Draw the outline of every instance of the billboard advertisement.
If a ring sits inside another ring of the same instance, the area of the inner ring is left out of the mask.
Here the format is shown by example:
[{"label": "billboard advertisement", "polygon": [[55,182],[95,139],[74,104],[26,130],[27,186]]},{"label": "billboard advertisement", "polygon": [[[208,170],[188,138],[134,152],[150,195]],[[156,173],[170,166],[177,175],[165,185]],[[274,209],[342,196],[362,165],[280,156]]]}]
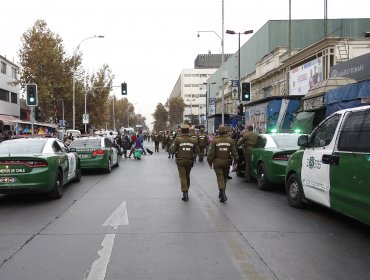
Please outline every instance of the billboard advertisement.
[{"label": "billboard advertisement", "polygon": [[289,95],[305,95],[308,91],[311,88],[317,83],[323,80],[322,65],[322,58],[320,57],[300,66],[293,69],[289,72]]}]

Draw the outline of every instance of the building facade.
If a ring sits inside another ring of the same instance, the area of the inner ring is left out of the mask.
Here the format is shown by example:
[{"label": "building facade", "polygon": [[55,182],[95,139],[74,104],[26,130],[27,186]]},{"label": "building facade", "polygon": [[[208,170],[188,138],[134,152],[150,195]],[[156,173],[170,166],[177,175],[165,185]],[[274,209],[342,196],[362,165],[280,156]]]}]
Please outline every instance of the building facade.
[{"label": "building facade", "polygon": [[[207,96],[207,81],[221,65],[221,54],[212,54],[199,54],[194,61],[194,69],[183,69],[171,93],[170,97],[182,97],[186,103],[183,115],[183,121],[187,120],[192,123],[199,124],[204,124],[206,118]],[[225,54],[225,59],[229,58],[232,54]]]},{"label": "building facade", "polygon": [[206,106],[207,80],[217,69],[183,69],[171,93],[170,97],[181,97],[184,99],[185,107],[183,115],[183,121],[187,120],[192,123],[198,123],[202,124],[205,120],[206,110]]},{"label": "building facade", "polygon": [[[238,79],[238,70],[240,66],[241,82],[251,82],[252,103],[269,97],[278,96],[300,95],[304,96],[313,84],[329,77],[330,70],[334,65],[365,53],[370,52],[369,38],[363,37],[370,24],[370,19],[334,19],[328,20],[328,36],[325,36],[323,28],[324,24],[323,20],[317,19],[310,20],[295,20],[291,21],[292,33],[288,35],[288,27],[289,21],[269,21],[240,48],[240,65],[238,65],[238,51],[224,63],[224,70],[218,69],[207,83],[215,86],[210,87],[209,94],[210,99],[216,99],[217,104],[215,113],[220,113],[223,105],[225,114],[234,114],[237,110],[238,101],[232,100],[232,87],[230,81]],[[226,73],[228,77],[221,79],[221,72]],[[225,91],[220,90],[223,82]],[[289,49],[288,45],[290,36],[291,44]],[[224,94],[224,105],[221,101]],[[207,109],[212,112],[212,107]]]},{"label": "building facade", "polygon": [[19,86],[12,85],[11,83],[15,81],[19,78],[19,66],[0,55],[0,119],[6,127],[7,126],[12,125],[11,120],[19,119],[20,115],[20,93]]},{"label": "building facade", "polygon": [[[289,20],[275,20],[269,21],[248,40],[240,49],[240,66],[241,80],[245,81],[247,77],[251,79],[254,72],[256,76],[262,76],[261,70],[267,72],[277,67],[280,63],[285,62],[286,58],[281,57],[279,62],[274,58],[287,53],[289,42],[289,38],[291,38],[291,49],[293,54],[300,50],[304,49],[320,41],[325,37],[342,38],[338,40],[338,46],[334,48],[336,53],[343,61],[347,55],[352,55],[345,53],[348,48],[348,40],[355,38],[364,38],[364,34],[370,25],[370,18],[362,19],[328,19],[328,32],[329,36],[324,36],[324,20],[320,19],[294,20],[291,21],[292,31],[289,36],[288,30]],[[208,82],[216,85],[210,88],[210,98],[220,98],[221,93],[220,88],[224,82],[224,95],[226,96],[231,89],[226,86],[229,81],[238,79],[238,51],[224,63],[224,68],[223,72],[228,74],[221,80],[221,69],[218,69]],[[261,60],[264,60],[265,65],[257,69],[261,64]],[[269,95],[272,89],[266,89],[267,93],[264,95]],[[274,57],[272,60],[266,57]],[[254,91],[252,83],[252,94]]]}]

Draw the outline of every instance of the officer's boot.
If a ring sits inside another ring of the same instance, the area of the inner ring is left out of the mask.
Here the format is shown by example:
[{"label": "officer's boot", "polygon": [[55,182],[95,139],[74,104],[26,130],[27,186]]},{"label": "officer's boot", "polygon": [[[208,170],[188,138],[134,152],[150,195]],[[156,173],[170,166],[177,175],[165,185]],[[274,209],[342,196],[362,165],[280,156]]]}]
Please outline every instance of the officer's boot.
[{"label": "officer's boot", "polygon": [[223,190],[219,189],[219,198],[223,197],[222,196],[222,191]]},{"label": "officer's boot", "polygon": [[188,201],[188,192],[184,191],[186,192],[183,192],[183,195],[182,200],[184,201]]},{"label": "officer's boot", "polygon": [[224,203],[225,202],[227,201],[227,196],[226,198],[225,190],[223,189],[221,190],[219,191],[221,191],[221,195],[220,202]]}]

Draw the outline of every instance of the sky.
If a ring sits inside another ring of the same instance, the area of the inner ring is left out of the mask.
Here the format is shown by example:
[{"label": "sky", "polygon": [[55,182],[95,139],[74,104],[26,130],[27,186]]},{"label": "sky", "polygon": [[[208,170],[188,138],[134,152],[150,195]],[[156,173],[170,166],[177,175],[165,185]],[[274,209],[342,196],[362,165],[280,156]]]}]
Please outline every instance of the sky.
[{"label": "sky", "polygon": [[[108,64],[115,78],[113,83],[115,87],[113,93],[117,98],[121,98],[120,91],[120,84],[126,81],[128,88],[128,100],[135,105],[135,112],[144,115],[147,119],[146,123],[151,129],[153,120],[152,115],[158,103],[165,103],[171,92],[183,69],[193,68],[195,59],[198,54],[221,53],[221,41],[215,33],[222,37],[222,15],[224,15],[224,31],[228,29],[240,32],[252,29],[255,33],[269,20],[287,20],[289,16],[289,0],[260,0],[256,1],[238,0],[145,0],[138,1],[120,0],[72,0],[57,1],[45,0],[1,1],[0,54],[17,63],[22,34],[32,27],[37,19],[45,20],[49,28],[63,39],[63,44],[67,55],[72,55],[79,44],[83,56],[82,67],[91,73],[97,71],[104,64]],[[370,0],[328,0],[328,18],[368,18],[370,14]],[[324,0],[291,0],[291,11],[292,19],[316,19],[324,17]],[[238,36],[224,34],[224,53],[236,53],[238,46]],[[241,36],[242,45],[254,34]],[[95,35],[104,35],[103,39],[84,39]],[[196,34],[198,30],[214,32]],[[222,13],[222,2],[224,8]]]}]

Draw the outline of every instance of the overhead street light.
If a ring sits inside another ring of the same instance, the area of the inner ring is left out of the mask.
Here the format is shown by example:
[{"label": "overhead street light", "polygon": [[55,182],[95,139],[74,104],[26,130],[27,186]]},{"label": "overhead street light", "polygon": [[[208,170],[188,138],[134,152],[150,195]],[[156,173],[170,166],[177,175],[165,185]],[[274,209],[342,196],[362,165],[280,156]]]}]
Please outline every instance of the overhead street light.
[{"label": "overhead street light", "polygon": [[76,114],[75,105],[75,77],[76,67],[76,63],[75,59],[76,53],[79,49],[81,44],[85,41],[89,39],[98,38],[104,38],[104,36],[102,35],[93,35],[95,36],[90,36],[82,40],[77,46],[73,54],[73,85],[72,92],[73,102],[72,106],[73,112],[73,129],[75,129],[75,112]]},{"label": "overhead street light", "polygon": [[240,75],[240,35],[243,34],[245,34],[244,35],[253,33],[253,30],[249,30],[242,32],[236,32],[232,30],[226,30],[226,34],[229,34],[233,35],[238,34],[238,100],[240,100],[240,94],[241,90],[240,79],[241,78]]}]

